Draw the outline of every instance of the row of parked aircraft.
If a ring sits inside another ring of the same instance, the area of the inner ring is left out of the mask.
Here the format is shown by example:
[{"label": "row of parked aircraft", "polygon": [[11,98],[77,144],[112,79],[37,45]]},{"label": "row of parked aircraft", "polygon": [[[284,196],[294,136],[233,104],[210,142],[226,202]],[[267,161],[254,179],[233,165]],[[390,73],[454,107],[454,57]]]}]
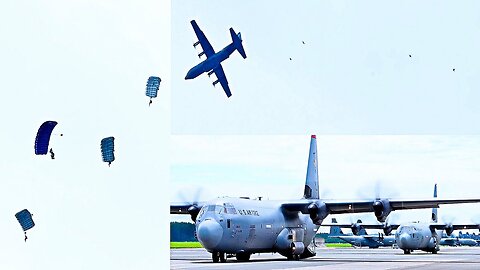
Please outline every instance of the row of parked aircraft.
[{"label": "row of parked aircraft", "polygon": [[[440,245],[459,246],[457,245],[468,246],[475,246],[478,244],[476,240],[467,238],[462,238],[453,236],[453,231],[461,229],[480,229],[480,224],[464,224],[442,223],[438,223],[438,213],[437,208],[432,208],[432,212],[431,221],[427,223],[417,222],[412,222],[400,224],[363,224],[361,220],[351,224],[338,224],[334,218],[331,224],[322,224],[322,226],[331,226],[330,237],[340,239],[355,246],[365,246],[371,248],[377,248],[383,246],[391,246],[395,245],[402,249],[406,255],[415,250],[421,250],[434,253],[437,253]],[[368,235],[365,229],[382,229],[383,233]],[[353,235],[344,235],[339,228],[351,228]],[[437,198],[437,186],[435,183],[434,190],[434,198]],[[391,234],[392,230],[396,230],[395,234]]]},{"label": "row of parked aircraft", "polygon": [[450,234],[453,230],[462,228],[478,228],[478,225],[470,224],[463,225],[441,224],[437,223],[437,214],[436,209],[442,204],[480,203],[480,198],[460,199],[424,199],[416,199],[400,200],[381,198],[370,200],[351,200],[339,201],[324,200],[319,197],[317,150],[316,135],[311,136],[306,179],[303,197],[297,200],[254,200],[246,198],[237,198],[223,197],[204,202],[174,203],[170,205],[170,214],[188,214],[195,223],[197,237],[202,246],[211,253],[213,262],[225,262],[228,257],[235,257],[240,261],[248,261],[252,253],[266,253],[277,252],[289,259],[297,259],[312,257],[316,255],[314,239],[319,228],[328,215],[373,212],[378,221],[383,223],[392,211],[415,209],[434,208],[431,223],[411,223],[394,225],[374,224],[361,224],[366,228],[376,227],[389,232],[396,228],[395,240],[399,248],[403,249],[406,255],[413,250],[422,250],[435,253],[439,250],[440,240],[439,231],[443,230]]}]

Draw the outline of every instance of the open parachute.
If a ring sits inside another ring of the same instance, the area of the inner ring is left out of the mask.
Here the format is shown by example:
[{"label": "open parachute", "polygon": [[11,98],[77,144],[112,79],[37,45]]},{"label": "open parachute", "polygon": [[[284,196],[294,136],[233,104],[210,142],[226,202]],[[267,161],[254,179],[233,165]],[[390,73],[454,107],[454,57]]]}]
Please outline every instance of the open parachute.
[{"label": "open parachute", "polygon": [[57,124],[57,122],[55,121],[45,121],[40,127],[37,132],[37,134],[35,140],[35,147],[34,145],[36,155],[46,155],[47,153],[51,135],[53,130]]},{"label": "open parachute", "polygon": [[24,209],[15,214],[15,216],[20,224],[25,234],[25,241],[27,240],[26,231],[34,227],[36,225],[35,224],[32,218],[32,214],[26,209]]},{"label": "open parachute", "polygon": [[150,97],[149,107],[152,102],[152,98],[156,98],[159,88],[161,80],[159,77],[151,76],[148,79],[146,87],[146,96]]},{"label": "open parachute", "polygon": [[101,140],[101,150],[103,162],[108,162],[109,167],[111,163],[115,160],[114,153],[114,137],[108,137]]}]

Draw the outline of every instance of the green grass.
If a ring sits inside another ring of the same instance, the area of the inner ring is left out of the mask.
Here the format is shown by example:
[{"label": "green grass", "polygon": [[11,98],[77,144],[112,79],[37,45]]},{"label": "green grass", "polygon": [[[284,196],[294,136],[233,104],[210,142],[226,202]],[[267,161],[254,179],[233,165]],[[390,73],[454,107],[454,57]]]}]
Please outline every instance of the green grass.
[{"label": "green grass", "polygon": [[352,245],[347,243],[327,243],[325,244],[327,248],[328,247],[341,248],[349,247],[352,247]]},{"label": "green grass", "polygon": [[202,248],[201,244],[198,242],[170,242],[170,248],[175,248],[173,249],[182,248]]}]

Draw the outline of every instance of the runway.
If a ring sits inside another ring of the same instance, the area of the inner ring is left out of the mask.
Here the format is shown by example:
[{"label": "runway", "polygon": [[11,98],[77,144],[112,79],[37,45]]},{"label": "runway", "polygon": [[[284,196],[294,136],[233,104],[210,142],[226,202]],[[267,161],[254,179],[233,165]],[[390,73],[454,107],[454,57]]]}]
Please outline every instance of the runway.
[{"label": "runway", "polygon": [[480,269],[480,247],[442,247],[438,254],[434,254],[418,251],[416,251],[409,255],[404,255],[402,250],[389,248],[370,249],[364,248],[317,248],[317,256],[299,261],[288,261],[283,257],[277,254],[253,254],[249,262],[237,262],[235,258],[229,258],[226,263],[212,263],[211,258],[211,254],[202,249],[172,249],[170,252],[170,269],[230,269],[294,269],[299,270],[322,269],[412,269],[449,269]]}]

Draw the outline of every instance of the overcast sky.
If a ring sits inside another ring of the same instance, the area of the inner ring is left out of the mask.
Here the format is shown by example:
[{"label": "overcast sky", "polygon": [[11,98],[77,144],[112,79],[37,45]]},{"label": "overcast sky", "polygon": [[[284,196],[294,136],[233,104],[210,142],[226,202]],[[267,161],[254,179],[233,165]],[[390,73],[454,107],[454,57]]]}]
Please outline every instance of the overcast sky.
[{"label": "overcast sky", "polygon": [[[0,10],[0,67],[2,96],[0,106],[3,127],[0,133],[0,143],[3,154],[0,163],[0,269],[158,269],[168,264],[168,222],[164,221],[168,214],[168,199],[161,195],[168,184],[168,145],[170,129],[170,97],[168,92],[170,71],[170,5],[168,1],[60,1],[4,1]],[[34,142],[37,129],[46,120],[56,120],[58,124],[53,132],[64,136],[52,135],[51,143],[57,159],[34,155]],[[115,136],[116,159],[110,168],[101,160],[100,145],[101,138]],[[29,239],[25,244],[22,230],[13,214],[25,208],[32,212],[36,226],[28,232]],[[150,108],[145,93],[146,78],[153,75],[163,78],[158,97]]]},{"label": "overcast sky", "polygon": [[[248,1],[228,5],[219,0],[205,2],[181,0],[172,2],[172,90],[172,131],[177,134],[307,134],[315,130],[328,134],[470,134],[480,132],[480,125],[471,125],[480,117],[479,90],[480,54],[478,48],[480,33],[479,1],[474,1],[332,1],[259,1]],[[184,80],[187,71],[201,61],[192,45],[197,40],[190,24],[191,19],[196,20],[217,52],[231,42],[228,30],[231,26],[241,34],[247,57],[245,61],[236,51],[222,64],[233,95],[228,100],[218,84],[215,89],[206,74],[192,80]]]}]

